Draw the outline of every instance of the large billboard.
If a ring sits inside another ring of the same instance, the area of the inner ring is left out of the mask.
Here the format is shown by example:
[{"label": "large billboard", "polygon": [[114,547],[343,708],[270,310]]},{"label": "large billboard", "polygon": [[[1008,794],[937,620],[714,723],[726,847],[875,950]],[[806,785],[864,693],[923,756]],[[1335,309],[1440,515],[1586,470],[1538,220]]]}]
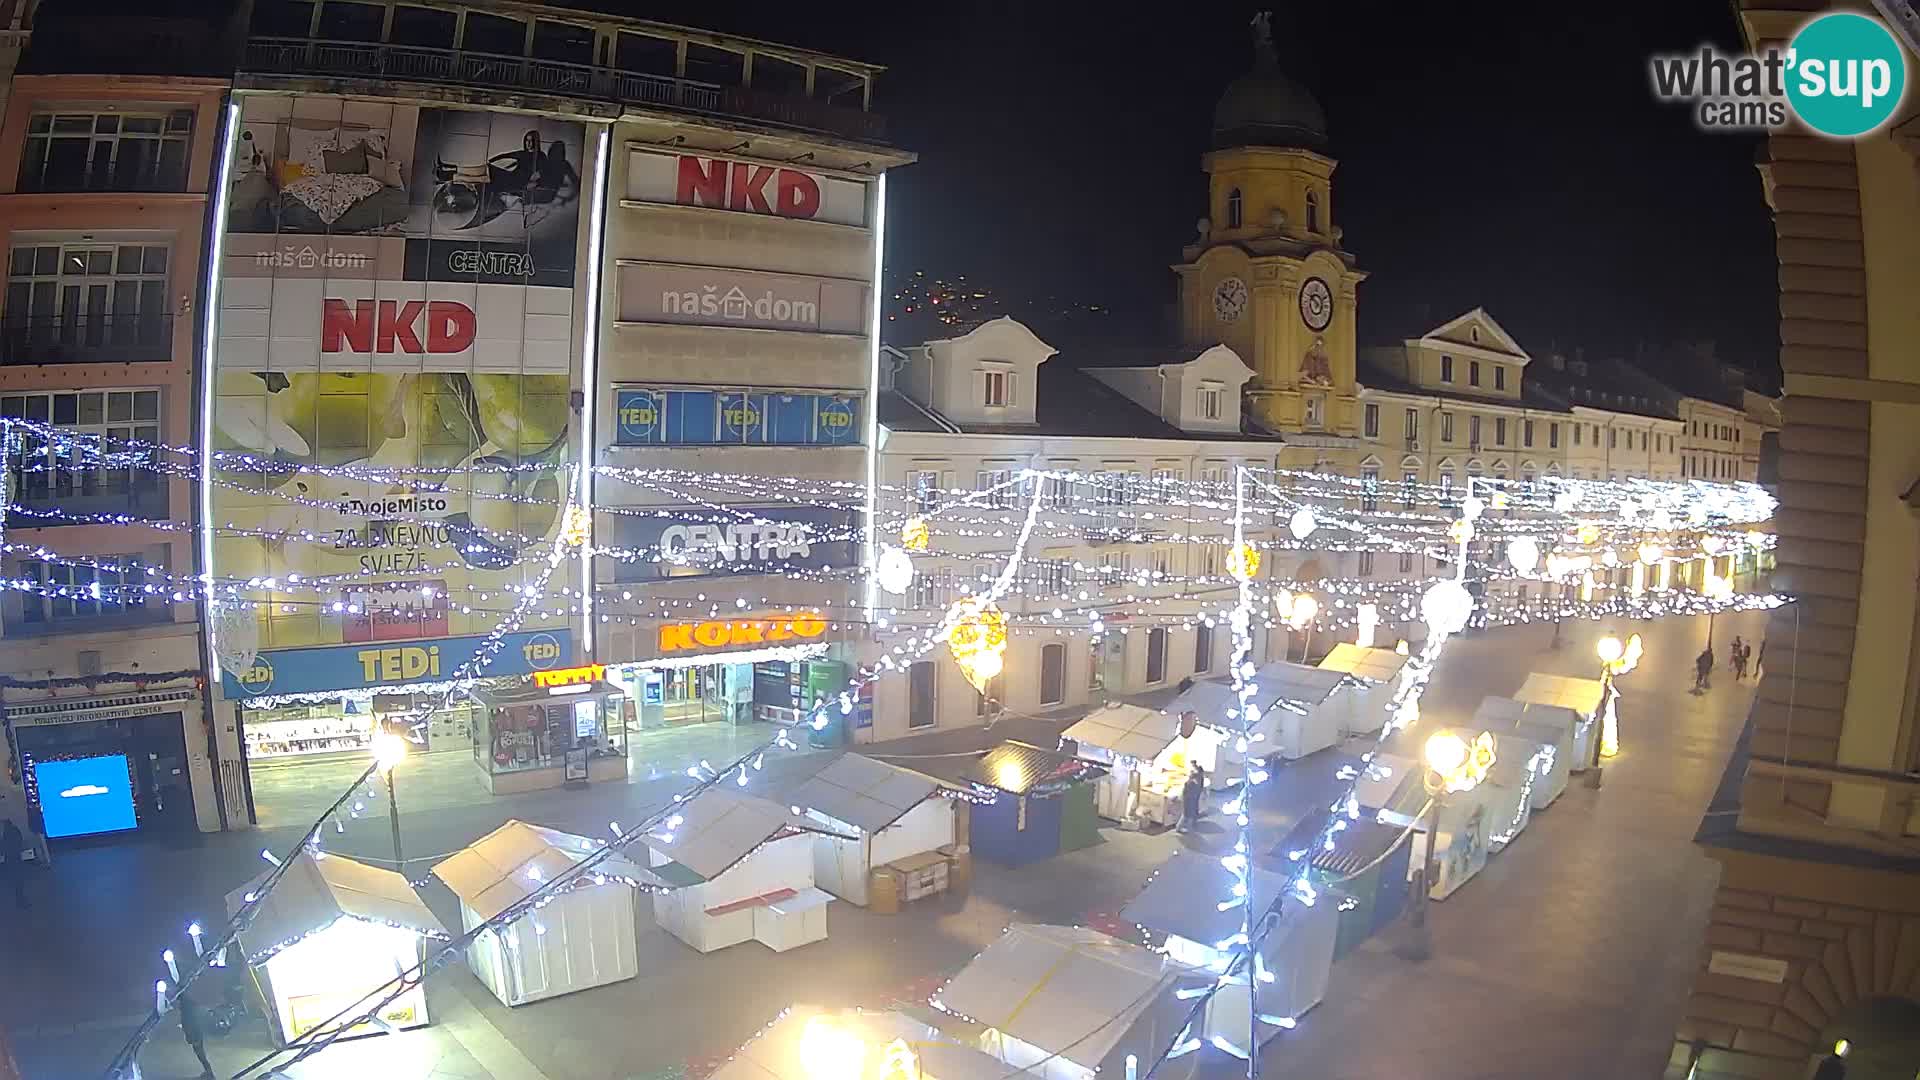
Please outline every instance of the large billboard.
[{"label": "large billboard", "polygon": [[322,587],[259,593],[260,650],[485,634],[513,607],[512,590],[544,568],[543,547],[554,541],[576,454],[571,396],[577,387],[575,280],[581,254],[585,130],[580,124],[531,116],[304,96],[240,95],[241,117],[227,200],[210,437],[215,449],[265,458],[272,467],[218,469],[212,494],[215,575],[319,583]]}]

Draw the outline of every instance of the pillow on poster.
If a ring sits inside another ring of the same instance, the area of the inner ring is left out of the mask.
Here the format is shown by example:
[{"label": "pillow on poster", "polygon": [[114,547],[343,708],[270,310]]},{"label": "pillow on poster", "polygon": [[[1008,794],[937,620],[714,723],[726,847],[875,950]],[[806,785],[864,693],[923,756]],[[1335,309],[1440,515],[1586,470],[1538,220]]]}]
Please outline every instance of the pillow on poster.
[{"label": "pillow on poster", "polygon": [[367,166],[366,173],[390,188],[405,188],[405,183],[400,162],[394,159],[369,153],[367,157]]},{"label": "pillow on poster", "polygon": [[322,155],[326,173],[333,175],[369,175],[369,158],[365,145],[355,144],[351,149],[323,150]]},{"label": "pillow on poster", "polygon": [[309,174],[318,174],[325,171],[324,152],[338,148],[339,128],[311,128],[295,126],[289,130],[289,145],[287,161],[304,167]]}]

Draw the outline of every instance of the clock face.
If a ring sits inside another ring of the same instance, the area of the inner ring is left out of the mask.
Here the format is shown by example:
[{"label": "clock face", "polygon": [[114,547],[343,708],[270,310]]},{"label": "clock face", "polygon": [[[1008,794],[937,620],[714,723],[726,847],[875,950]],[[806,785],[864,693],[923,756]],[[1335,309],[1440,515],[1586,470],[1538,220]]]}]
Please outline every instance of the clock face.
[{"label": "clock face", "polygon": [[1308,328],[1316,332],[1325,330],[1330,323],[1333,311],[1333,299],[1328,284],[1322,279],[1316,277],[1307,279],[1300,288],[1299,303],[1302,319]]},{"label": "clock face", "polygon": [[1213,296],[1213,304],[1216,315],[1221,321],[1229,323],[1236,322],[1245,309],[1248,298],[1248,290],[1244,282],[1236,277],[1230,277],[1221,281],[1217,286]]}]

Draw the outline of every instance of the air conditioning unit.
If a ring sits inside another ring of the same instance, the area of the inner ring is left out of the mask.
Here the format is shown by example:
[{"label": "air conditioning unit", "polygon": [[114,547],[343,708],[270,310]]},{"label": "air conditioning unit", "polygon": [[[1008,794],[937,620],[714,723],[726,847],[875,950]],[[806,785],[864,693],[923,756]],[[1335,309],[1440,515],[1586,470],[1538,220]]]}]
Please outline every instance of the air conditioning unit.
[{"label": "air conditioning unit", "polygon": [[77,672],[81,677],[98,676],[102,674],[102,653],[98,650],[79,650],[77,654]]}]

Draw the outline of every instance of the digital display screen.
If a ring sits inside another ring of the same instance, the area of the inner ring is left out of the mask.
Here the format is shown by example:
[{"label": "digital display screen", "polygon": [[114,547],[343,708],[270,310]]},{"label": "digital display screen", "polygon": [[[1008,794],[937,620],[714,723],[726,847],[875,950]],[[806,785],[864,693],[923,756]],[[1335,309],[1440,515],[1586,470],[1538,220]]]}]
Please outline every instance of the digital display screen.
[{"label": "digital display screen", "polygon": [[33,762],[46,837],[51,838],[82,836],[135,829],[138,824],[134,808],[127,757],[118,754],[84,758]]}]

